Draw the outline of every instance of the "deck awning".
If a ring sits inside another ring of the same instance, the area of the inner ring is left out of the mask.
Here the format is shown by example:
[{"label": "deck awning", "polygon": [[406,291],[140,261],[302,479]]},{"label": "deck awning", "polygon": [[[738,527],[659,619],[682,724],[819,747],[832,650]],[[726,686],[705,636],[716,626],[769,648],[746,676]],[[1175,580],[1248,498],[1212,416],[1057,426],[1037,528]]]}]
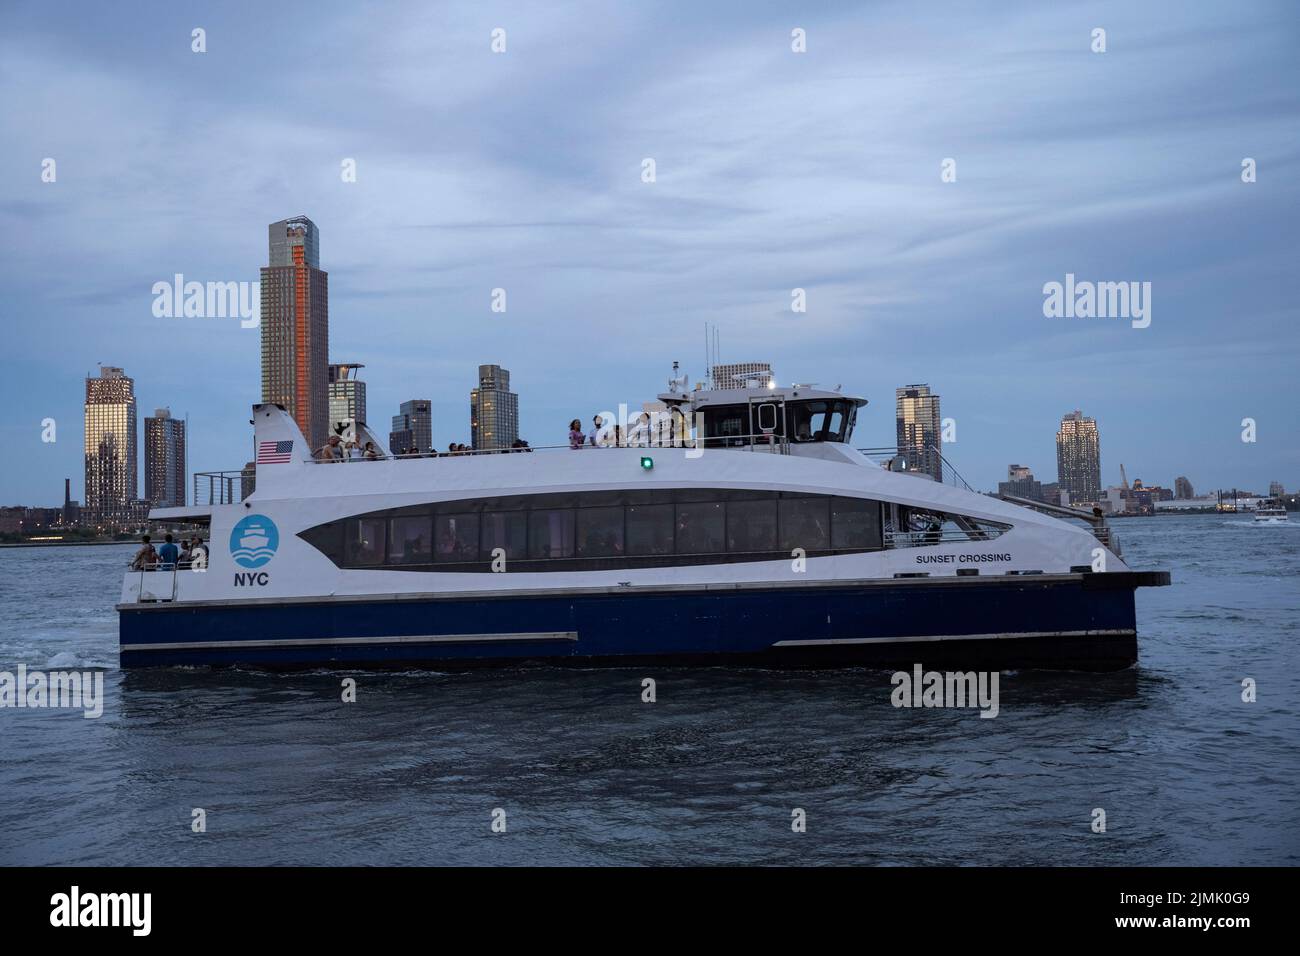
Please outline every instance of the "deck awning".
[{"label": "deck awning", "polygon": [[157,521],[197,523],[209,524],[212,516],[212,506],[194,506],[152,508],[149,513],[149,521]]}]

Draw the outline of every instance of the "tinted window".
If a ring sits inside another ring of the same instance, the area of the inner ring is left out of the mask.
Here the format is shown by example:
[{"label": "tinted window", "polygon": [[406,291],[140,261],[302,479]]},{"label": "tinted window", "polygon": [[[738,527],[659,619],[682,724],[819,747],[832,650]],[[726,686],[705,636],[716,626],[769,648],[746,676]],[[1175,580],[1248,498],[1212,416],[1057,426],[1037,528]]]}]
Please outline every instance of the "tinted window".
[{"label": "tinted window", "polygon": [[847,432],[846,417],[850,402],[843,400],[820,400],[787,403],[787,414],[789,418],[791,438],[795,442],[818,441],[845,441]]},{"label": "tinted window", "polygon": [[830,547],[829,520],[829,501],[825,498],[783,498],[778,501],[779,510],[780,548],[786,552],[800,547],[806,552],[825,550]]},{"label": "tinted window", "polygon": [[754,552],[775,551],[777,547],[777,501],[770,498],[766,500],[733,500],[728,502],[726,508],[727,532],[727,548],[729,552]]},{"label": "tinted window", "polygon": [[625,554],[624,539],[624,507],[592,507],[578,509],[577,514],[577,553],[579,557],[598,557],[619,556]]},{"label": "tinted window", "polygon": [[832,548],[839,550],[863,550],[879,548],[881,544],[880,505],[876,501],[838,497],[832,499]]},{"label": "tinted window", "polygon": [[530,511],[528,519],[529,539],[528,558],[533,559],[545,559],[568,558],[574,556],[575,524],[575,512],[571,509],[541,509]]},{"label": "tinted window", "polygon": [[647,504],[643,505],[632,505],[627,508],[626,542],[628,555],[665,555],[673,552],[673,506],[669,504]]},{"label": "tinted window", "polygon": [[724,551],[724,514],[722,502],[696,502],[676,505],[674,530],[675,534],[675,549],[677,554],[708,554]]},{"label": "tinted window", "polygon": [[435,522],[436,561],[441,562],[459,562],[474,561],[478,556],[478,540],[479,516],[475,514],[438,515]]},{"label": "tinted window", "polygon": [[721,446],[747,444],[748,440],[742,437],[749,434],[749,405],[736,405],[734,406],[706,407],[703,411],[705,428],[706,444],[713,446]]},{"label": "tinted window", "polygon": [[893,508],[892,534],[883,535],[880,502],[824,495],[804,495],[753,489],[668,489],[643,487],[618,491],[521,495],[427,504],[374,512],[306,529],[299,534],[341,567],[468,572],[486,572],[494,550],[504,550],[508,571],[583,571],[769,560],[773,554],[801,548],[810,555],[911,546],[933,532],[927,518],[939,520],[940,531],[983,540],[998,533],[963,517],[927,514],[904,506]]},{"label": "tinted window", "polygon": [[391,519],[389,531],[388,564],[396,565],[427,564],[432,556],[432,520],[430,516],[406,516]]},{"label": "tinted window", "polygon": [[350,564],[354,566],[370,566],[382,564],[385,556],[385,534],[387,522],[381,518],[363,518],[350,519],[346,530],[345,553]]},{"label": "tinted window", "polygon": [[507,511],[503,512],[486,512],[481,516],[482,528],[482,546],[481,559],[488,561],[493,560],[493,550],[503,549],[508,566],[510,561],[524,558],[526,554],[527,528],[527,513],[523,511]]}]

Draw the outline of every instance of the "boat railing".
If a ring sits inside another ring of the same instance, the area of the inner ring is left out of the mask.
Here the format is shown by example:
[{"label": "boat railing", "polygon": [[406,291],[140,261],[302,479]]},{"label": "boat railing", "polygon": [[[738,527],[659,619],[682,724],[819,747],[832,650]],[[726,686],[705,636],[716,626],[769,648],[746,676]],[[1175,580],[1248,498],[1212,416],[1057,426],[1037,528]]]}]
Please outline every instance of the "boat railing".
[{"label": "boat railing", "polygon": [[245,496],[243,490],[245,483],[251,485],[255,475],[254,468],[245,468],[240,470],[230,471],[196,472],[193,476],[193,500],[196,505],[221,505],[239,503]]},{"label": "boat railing", "polygon": [[[164,567],[162,562],[145,563],[138,566],[133,561],[128,567],[130,571],[138,572],[136,595],[137,603],[170,602],[175,600],[177,592],[177,574],[181,569],[177,563],[172,563],[170,567]],[[162,580],[164,588],[170,587],[166,594],[159,594],[152,591],[146,591],[146,580],[152,584]],[[146,579],[146,574],[152,575]]]},{"label": "boat railing", "polygon": [[1028,508],[1053,517],[1083,521],[1099,543],[1117,555],[1122,555],[1118,537],[1106,523],[1104,515],[1063,505],[1057,505],[1007,494],[998,494],[999,499]]},{"label": "boat railing", "polygon": [[895,549],[917,547],[949,543],[968,543],[974,541],[990,540],[999,536],[1001,532],[994,530],[975,530],[969,531],[950,528],[936,530],[898,531],[885,530],[884,541],[886,547]]},{"label": "boat railing", "polygon": [[890,446],[855,449],[862,455],[886,470],[922,477],[933,478],[928,472],[908,467],[910,461],[927,452],[934,455],[942,465],[942,483],[975,493],[974,489],[943,454],[937,445],[930,445],[904,448]]},{"label": "boat railing", "polygon": [[566,450],[571,451],[588,451],[618,448],[650,451],[684,449],[730,449],[789,454],[790,443],[780,435],[757,434],[716,436],[701,439],[693,438],[650,440],[636,438],[596,445],[586,444],[576,447],[567,444],[513,448],[467,449],[456,451],[423,452],[414,454],[382,454],[376,458],[311,459],[311,464],[353,464],[387,460],[438,459]]}]

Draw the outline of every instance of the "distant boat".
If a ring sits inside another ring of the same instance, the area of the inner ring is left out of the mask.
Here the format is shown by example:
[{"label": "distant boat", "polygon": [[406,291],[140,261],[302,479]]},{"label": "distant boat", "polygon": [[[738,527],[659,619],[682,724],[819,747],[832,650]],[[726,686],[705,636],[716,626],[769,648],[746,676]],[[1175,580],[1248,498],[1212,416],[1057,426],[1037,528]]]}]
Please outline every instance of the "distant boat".
[{"label": "distant boat", "polygon": [[1259,524],[1279,524],[1288,522],[1288,515],[1280,500],[1276,499],[1267,499],[1259,504],[1254,513],[1254,523]]}]

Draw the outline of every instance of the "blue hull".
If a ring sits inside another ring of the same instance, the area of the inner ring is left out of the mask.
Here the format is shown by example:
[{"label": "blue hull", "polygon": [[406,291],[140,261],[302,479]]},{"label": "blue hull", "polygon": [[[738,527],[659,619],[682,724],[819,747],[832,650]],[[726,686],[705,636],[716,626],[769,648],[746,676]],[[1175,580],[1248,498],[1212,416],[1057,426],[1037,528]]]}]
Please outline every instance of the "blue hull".
[{"label": "blue hull", "polygon": [[120,607],[121,666],[236,665],[271,668],[396,666],[462,667],[537,662],[562,665],[595,666],[649,663],[746,663],[767,666],[924,665],[996,668],[1034,667],[1115,670],[1137,661],[1134,587],[1168,582],[1131,572],[1099,575],[910,580],[822,586],[502,597],[338,600],[294,603],[158,604]]}]

